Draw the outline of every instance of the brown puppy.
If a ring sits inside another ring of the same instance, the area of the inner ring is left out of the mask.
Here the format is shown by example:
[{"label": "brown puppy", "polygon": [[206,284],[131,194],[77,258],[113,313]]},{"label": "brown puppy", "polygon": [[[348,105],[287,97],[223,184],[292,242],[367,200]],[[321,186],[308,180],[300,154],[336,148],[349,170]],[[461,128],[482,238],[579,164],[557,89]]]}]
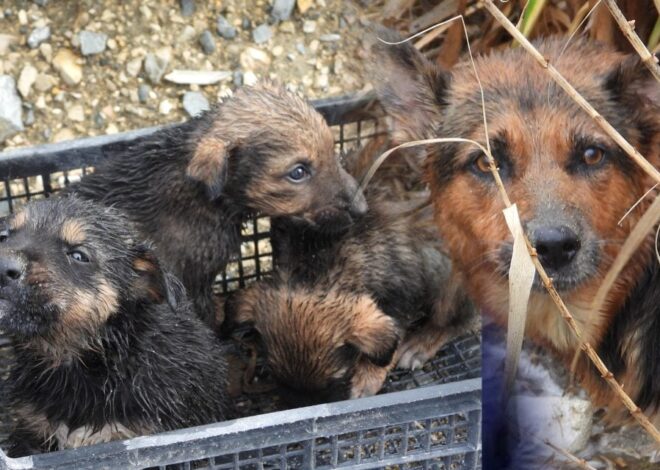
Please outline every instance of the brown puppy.
[{"label": "brown puppy", "polygon": [[397,323],[381,311],[369,296],[344,292],[291,286],[286,280],[258,282],[232,297],[229,320],[234,324],[252,324],[259,334],[266,351],[267,364],[283,390],[283,396],[293,407],[372,395],[379,391],[387,375],[401,332]]},{"label": "brown puppy", "polygon": [[354,220],[366,211],[366,203],[355,182],[342,168],[335,152],[332,133],[322,117],[300,97],[267,83],[257,87],[240,89],[234,96],[205,114],[182,125],[164,129],[127,148],[107,151],[108,158],[90,175],[72,189],[78,195],[123,209],[137,225],[143,235],[155,243],[157,254],[169,270],[179,277],[193,299],[197,313],[210,324],[216,316],[211,286],[216,275],[239,250],[241,225],[251,213],[258,212],[270,216],[288,216],[312,227],[335,231],[345,230]]},{"label": "brown puppy", "polygon": [[[595,347],[631,396],[647,413],[657,417],[660,403],[660,354],[656,344],[660,331],[660,276],[650,235],[620,275],[602,312],[590,312],[591,301],[629,232],[651,202],[648,197],[619,226],[618,221],[654,182],[634,164],[609,136],[560,89],[523,49],[499,51],[475,60],[483,86],[490,144],[511,200],[517,203],[524,228],[546,270],[590,343]],[[468,144],[451,143],[429,147],[426,171],[433,195],[437,224],[459,272],[466,278],[470,293],[500,324],[506,324],[508,301],[507,275],[513,243],[501,212],[503,207],[484,155]],[[384,105],[396,120],[398,141],[432,137],[463,137],[485,143],[480,91],[468,60],[449,73],[427,62],[411,45],[375,45],[373,63],[382,79],[376,86]],[[541,52],[632,145],[657,167],[660,163],[660,88],[636,56],[628,56],[584,40],[573,41],[564,51],[565,41],[555,39],[538,43]],[[579,345],[537,279],[530,303],[526,334],[557,351],[569,363]],[[620,416],[622,406],[586,361],[580,372],[596,404],[610,405],[613,419]]]}]

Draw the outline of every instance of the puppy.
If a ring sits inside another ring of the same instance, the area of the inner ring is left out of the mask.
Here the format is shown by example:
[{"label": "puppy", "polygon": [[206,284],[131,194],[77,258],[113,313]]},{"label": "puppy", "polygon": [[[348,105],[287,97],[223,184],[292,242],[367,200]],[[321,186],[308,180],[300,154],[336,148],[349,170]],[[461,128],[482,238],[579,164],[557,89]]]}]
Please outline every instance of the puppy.
[{"label": "puppy", "polygon": [[401,334],[398,324],[382,312],[368,295],[292,286],[288,280],[271,280],[258,282],[231,297],[228,321],[234,324],[250,324],[256,329],[264,346],[268,365],[282,390],[282,395],[289,404],[294,407],[373,395],[379,391],[385,379]]},{"label": "puppy", "polygon": [[33,202],[0,226],[0,328],[13,338],[16,356],[7,383],[16,428],[11,437],[10,455],[17,456],[52,450],[70,448],[219,421],[227,418],[231,410],[226,397],[226,361],[217,338],[194,315],[183,288],[175,278],[162,270],[149,247],[140,243],[129,222],[118,211],[71,197]]},{"label": "puppy", "polygon": [[124,210],[137,225],[141,235],[154,242],[157,256],[171,272],[181,279],[194,303],[196,312],[210,325],[216,316],[211,287],[215,277],[225,266],[229,258],[239,253],[241,224],[255,211],[268,216],[289,216],[313,227],[323,227],[328,230],[343,230],[366,211],[366,203],[354,179],[343,170],[335,152],[332,133],[321,115],[299,97],[267,82],[257,87],[240,89],[234,96],[205,114],[180,126],[166,128],[124,149],[107,151],[107,160],[71,190],[82,197]]},{"label": "puppy", "polygon": [[[660,353],[656,345],[660,330],[660,272],[650,233],[618,278],[602,311],[591,311],[592,300],[623,243],[652,200],[648,197],[619,225],[618,220],[654,183],[572,99],[560,89],[523,49],[519,48],[494,52],[475,61],[483,86],[490,144],[506,189],[518,208],[524,228],[541,261],[581,329],[585,340],[592,344],[630,396],[656,423],[660,423]],[[504,209],[484,155],[467,143],[449,143],[427,147],[426,176],[431,186],[437,224],[456,267],[468,283],[469,292],[481,307],[503,326],[508,319],[508,273],[513,241],[500,210]],[[450,73],[430,63],[410,45],[389,46],[376,43],[371,67],[379,71],[376,87],[383,104],[396,122],[396,141],[435,137],[461,137],[485,142],[480,91],[469,60],[458,64]],[[574,40],[564,49],[566,39],[550,39],[537,43],[540,51],[576,88],[656,169],[660,164],[660,88],[636,56],[627,56],[587,40]],[[579,345],[537,278],[529,305],[526,334],[557,353],[569,364]],[[583,361],[578,374],[596,404],[609,406],[609,416],[614,423],[628,414],[590,363]]]}]

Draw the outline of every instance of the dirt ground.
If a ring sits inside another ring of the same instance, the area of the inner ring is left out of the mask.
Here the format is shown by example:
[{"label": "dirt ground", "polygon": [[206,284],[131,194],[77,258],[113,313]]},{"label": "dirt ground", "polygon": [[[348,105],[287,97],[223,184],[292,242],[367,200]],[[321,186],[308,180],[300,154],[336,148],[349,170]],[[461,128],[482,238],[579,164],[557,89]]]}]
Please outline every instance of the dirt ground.
[{"label": "dirt ground", "polygon": [[[331,0],[299,0],[287,20],[279,21],[273,18],[271,1],[265,0],[221,0],[189,2],[195,5],[194,13],[186,17],[179,0],[128,2],[109,0],[43,1],[2,0],[0,12],[0,48],[0,75],[11,75],[17,82],[23,108],[22,117],[25,129],[0,144],[0,148],[32,145],[86,136],[106,134],[183,120],[189,117],[182,104],[185,92],[199,91],[211,104],[243,82],[270,77],[311,98],[335,96],[361,89],[364,85],[361,73],[362,39],[366,22],[363,6],[358,2]],[[172,83],[165,78],[156,83],[150,79],[145,59],[150,53],[161,60],[165,76],[175,70],[216,71],[229,72],[216,84],[204,86]],[[84,31],[106,34],[104,51],[89,55],[82,55],[80,35]],[[50,36],[32,49],[28,40],[35,29],[50,27]],[[220,36],[217,25],[221,14],[235,30],[235,37],[230,39]],[[204,51],[201,38],[207,30],[216,51]],[[73,71],[61,70],[60,60],[62,56]],[[80,74],[80,80],[73,84],[70,75]],[[255,37],[259,33],[271,38]]]}]

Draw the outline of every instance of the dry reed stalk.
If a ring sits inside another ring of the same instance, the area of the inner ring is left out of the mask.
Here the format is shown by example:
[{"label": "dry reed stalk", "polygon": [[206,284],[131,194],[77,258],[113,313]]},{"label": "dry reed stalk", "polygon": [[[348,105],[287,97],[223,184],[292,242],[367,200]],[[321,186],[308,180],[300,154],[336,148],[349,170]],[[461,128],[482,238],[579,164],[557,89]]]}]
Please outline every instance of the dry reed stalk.
[{"label": "dry reed stalk", "polygon": [[492,0],[483,0],[483,5],[508,32],[517,40],[547,72],[554,81],[583,109],[587,112],[590,116],[644,171],[652,177],[654,181],[660,182],[660,172],[652,165],[613,127],[597,112],[557,70],[516,28],[508,19],[494,4]]},{"label": "dry reed stalk", "polygon": [[589,465],[587,461],[579,458],[566,450],[559,447],[553,444],[550,441],[546,440],[543,442],[552,449],[557,452],[561,454],[565,457],[572,463],[583,469],[588,470],[597,470],[593,466]]},{"label": "dry reed stalk", "polygon": [[660,0],[654,0],[655,5],[658,12],[660,15]]},{"label": "dry reed stalk", "polygon": [[634,25],[634,21],[629,23],[614,0],[602,0],[607,6],[614,19],[623,33],[627,38],[640,57],[642,61],[650,71],[656,80],[660,82],[660,67],[657,62],[657,60],[648,50],[635,32],[631,23]]},{"label": "dry reed stalk", "polygon": [[[656,441],[660,444],[660,433],[628,395],[605,365],[595,350],[588,342],[584,342],[581,331],[565,304],[553,285],[552,279],[548,276],[538,258],[535,250],[526,236],[525,238],[528,250],[541,280],[548,293],[558,308],[562,317],[567,323],[578,340],[580,347],[584,350],[603,378],[618,396],[634,418]],[[621,136],[591,106],[564,78],[515,27],[497,8],[491,0],[484,0],[484,5],[501,25],[533,56],[558,84],[600,124],[603,129],[623,147],[619,141],[621,141],[633,151],[627,152],[643,168],[649,167],[652,171],[646,171],[659,181],[660,176],[653,166],[634,150],[630,144]],[[496,170],[494,161],[488,151],[491,168],[497,181],[504,200],[509,201],[508,196]]]}]

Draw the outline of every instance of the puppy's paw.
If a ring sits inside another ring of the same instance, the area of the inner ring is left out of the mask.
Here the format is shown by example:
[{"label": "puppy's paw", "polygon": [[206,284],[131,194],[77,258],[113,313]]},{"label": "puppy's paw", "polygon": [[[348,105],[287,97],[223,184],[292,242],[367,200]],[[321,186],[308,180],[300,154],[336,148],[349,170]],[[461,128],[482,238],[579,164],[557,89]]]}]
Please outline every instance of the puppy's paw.
[{"label": "puppy's paw", "polygon": [[423,367],[426,362],[433,358],[442,345],[445,343],[445,336],[441,331],[421,331],[414,333],[407,337],[399,347],[396,354],[396,363],[398,368],[415,370]]},{"label": "puppy's paw", "polygon": [[378,393],[382,387],[387,375],[389,367],[379,367],[367,361],[362,361],[357,366],[351,382],[351,390],[350,399],[372,396]]}]

